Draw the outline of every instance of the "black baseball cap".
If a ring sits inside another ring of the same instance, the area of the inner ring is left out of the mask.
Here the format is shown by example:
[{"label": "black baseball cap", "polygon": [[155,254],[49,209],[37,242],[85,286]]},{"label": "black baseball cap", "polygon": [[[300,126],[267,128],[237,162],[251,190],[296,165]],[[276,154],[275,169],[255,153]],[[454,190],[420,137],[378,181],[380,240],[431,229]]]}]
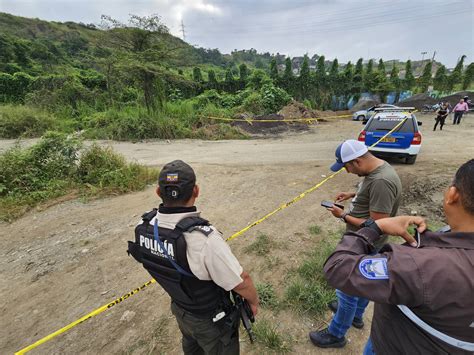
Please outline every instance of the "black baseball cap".
[{"label": "black baseball cap", "polygon": [[193,168],[181,160],[175,160],[165,165],[162,169],[159,175],[158,182],[161,192],[161,197],[172,199],[179,201],[187,201],[191,196],[196,182],[196,178]]}]

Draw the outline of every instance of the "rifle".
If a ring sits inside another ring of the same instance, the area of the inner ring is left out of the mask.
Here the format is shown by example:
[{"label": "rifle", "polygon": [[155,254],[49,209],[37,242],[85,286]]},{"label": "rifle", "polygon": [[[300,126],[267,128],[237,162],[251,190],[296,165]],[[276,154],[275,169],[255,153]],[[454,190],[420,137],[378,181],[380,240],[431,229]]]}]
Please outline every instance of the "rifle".
[{"label": "rifle", "polygon": [[236,309],[239,311],[242,322],[244,327],[248,334],[251,344],[256,340],[254,332],[253,334],[251,323],[255,323],[255,318],[252,311],[250,306],[247,300],[243,298],[237,292],[232,292],[235,305]]}]

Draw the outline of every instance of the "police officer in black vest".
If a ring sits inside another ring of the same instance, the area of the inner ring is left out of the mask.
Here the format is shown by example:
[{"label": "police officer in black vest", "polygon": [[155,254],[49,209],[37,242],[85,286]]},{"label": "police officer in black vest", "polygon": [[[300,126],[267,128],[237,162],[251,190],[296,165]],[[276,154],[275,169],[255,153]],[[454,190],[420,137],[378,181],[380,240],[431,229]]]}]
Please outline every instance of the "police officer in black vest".
[{"label": "police officer in black vest", "polygon": [[158,208],[144,214],[141,223],[135,228],[135,242],[129,242],[129,253],[143,266],[171,297],[171,310],[175,316],[182,334],[182,345],[185,354],[239,354],[239,313],[234,306],[229,292],[233,290],[247,300],[255,316],[259,302],[256,290],[249,274],[244,271],[219,231],[206,220],[201,218],[194,204],[199,192],[194,171],[189,165],[180,160],[176,160],[165,165],[160,173],[156,192],[163,202]]}]

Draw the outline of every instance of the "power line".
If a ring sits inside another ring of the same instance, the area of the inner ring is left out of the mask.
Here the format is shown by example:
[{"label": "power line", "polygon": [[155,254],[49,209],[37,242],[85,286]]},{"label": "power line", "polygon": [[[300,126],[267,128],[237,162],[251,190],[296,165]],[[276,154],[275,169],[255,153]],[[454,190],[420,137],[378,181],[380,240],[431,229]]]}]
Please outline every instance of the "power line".
[{"label": "power line", "polygon": [[[320,27],[315,29],[311,28],[303,27],[299,30],[288,32],[290,31],[273,31],[271,28],[266,31],[258,31],[259,35],[265,35],[263,34],[285,37],[297,35],[312,34],[326,34],[336,32],[364,29],[381,25],[399,24],[399,23],[415,21],[425,21],[425,20],[441,16],[446,16],[446,11],[441,11],[436,13],[432,13],[421,17],[417,14],[411,14],[411,16],[405,16],[402,18],[391,18],[386,19],[382,18],[377,18],[374,20],[363,24],[343,23],[343,22],[322,28]],[[213,31],[213,34],[218,37],[221,36],[238,36],[240,37],[246,34],[249,35],[257,33],[257,31],[250,31],[246,29],[243,29],[237,33],[236,31],[224,33],[224,31]],[[464,10],[459,9],[457,10],[451,11],[451,14],[464,13]]]},{"label": "power line", "polygon": [[[397,7],[390,7],[385,3],[364,8],[340,10],[335,12],[315,13],[316,20],[313,19],[308,22],[301,21],[301,19],[290,20],[286,20],[287,24],[279,24],[272,20],[267,20],[272,22],[267,25],[265,19],[260,19],[256,22],[245,26],[226,23],[222,25],[225,31],[215,31],[214,33],[222,34],[227,31],[238,34],[247,33],[252,33],[257,30],[260,33],[270,32],[273,34],[306,30],[317,32],[323,28],[327,30],[333,27],[340,27],[341,24],[352,25],[356,28],[362,28],[371,22],[390,21],[396,20],[401,22],[405,16],[412,17],[416,14],[417,18],[422,19],[433,15],[433,10],[443,11],[444,15],[448,11],[452,13],[451,8],[457,2],[435,5],[431,5],[427,10],[426,5],[415,5],[401,8]],[[425,14],[420,17],[418,13],[424,10]],[[295,22],[295,24],[289,23],[290,21]]]}]

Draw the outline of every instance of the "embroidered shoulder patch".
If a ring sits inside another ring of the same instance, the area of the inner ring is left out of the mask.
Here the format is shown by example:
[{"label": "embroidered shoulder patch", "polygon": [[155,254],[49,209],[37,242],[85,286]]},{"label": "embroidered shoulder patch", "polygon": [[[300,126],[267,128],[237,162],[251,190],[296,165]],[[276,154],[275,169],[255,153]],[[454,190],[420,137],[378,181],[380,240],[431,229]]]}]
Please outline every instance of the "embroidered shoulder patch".
[{"label": "embroidered shoulder patch", "polygon": [[374,280],[389,279],[387,264],[387,258],[368,258],[370,259],[365,259],[361,261],[359,265],[359,269],[361,273],[365,278]]},{"label": "embroidered shoulder patch", "polygon": [[209,236],[213,231],[213,229],[209,226],[205,226],[199,225],[201,226],[197,226],[193,228],[192,227],[192,231],[196,230],[207,236]]}]

